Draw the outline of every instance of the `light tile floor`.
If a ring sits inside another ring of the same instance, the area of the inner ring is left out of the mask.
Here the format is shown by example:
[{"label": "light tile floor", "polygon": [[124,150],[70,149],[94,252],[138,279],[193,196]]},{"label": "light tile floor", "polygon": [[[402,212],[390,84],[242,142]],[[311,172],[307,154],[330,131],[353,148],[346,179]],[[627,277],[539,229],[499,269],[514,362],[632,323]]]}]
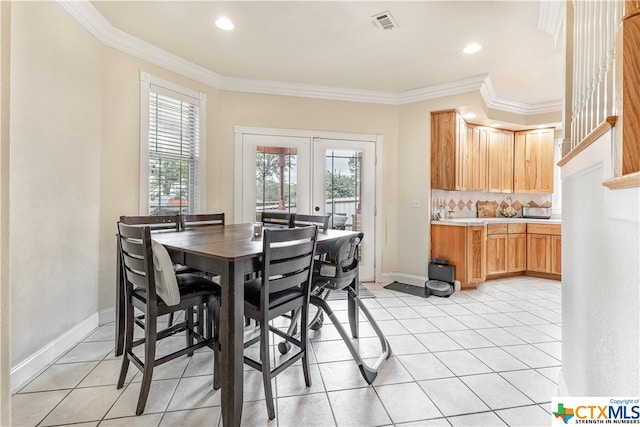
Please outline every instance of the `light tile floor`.
[{"label": "light tile floor", "polygon": [[[447,299],[434,297],[426,299],[384,289],[384,284],[365,283],[377,298],[364,300],[379,322],[393,349],[393,355],[385,364],[372,386],[367,385],[335,329],[328,320],[320,331],[311,333],[311,387],[305,387],[301,369],[293,366],[275,378],[276,420],[268,421],[260,373],[245,366],[243,425],[290,426],[502,426],[542,426],[550,424],[549,403],[556,393],[561,361],[561,307],[560,282],[524,277],[488,281],[476,290],[459,292]],[[140,384],[140,373],[131,365],[125,388],[118,390],[115,386],[121,361],[113,355],[114,324],[100,327],[12,396],[14,426],[220,426],[220,392],[212,390],[212,357],[209,349],[196,352],[192,358],[183,357],[157,368],[145,412],[142,416],[133,417]],[[364,355],[376,360],[380,347],[371,328],[362,322],[359,348]],[[340,320],[347,322],[346,301],[330,301]],[[183,338],[173,337],[160,344],[160,351],[182,343]],[[272,358],[281,357],[274,349]]]}]

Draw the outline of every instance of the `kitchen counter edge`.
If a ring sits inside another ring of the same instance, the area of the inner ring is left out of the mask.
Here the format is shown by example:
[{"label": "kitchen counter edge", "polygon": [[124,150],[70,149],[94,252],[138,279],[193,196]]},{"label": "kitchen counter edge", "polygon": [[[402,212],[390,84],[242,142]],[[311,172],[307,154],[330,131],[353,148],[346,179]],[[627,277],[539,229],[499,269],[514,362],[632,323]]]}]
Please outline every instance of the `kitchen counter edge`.
[{"label": "kitchen counter edge", "polygon": [[460,218],[450,219],[432,220],[429,222],[433,225],[465,226],[474,226],[501,223],[518,223],[549,224],[556,224],[561,225],[561,219],[556,218],[548,219],[522,218],[499,218]]}]

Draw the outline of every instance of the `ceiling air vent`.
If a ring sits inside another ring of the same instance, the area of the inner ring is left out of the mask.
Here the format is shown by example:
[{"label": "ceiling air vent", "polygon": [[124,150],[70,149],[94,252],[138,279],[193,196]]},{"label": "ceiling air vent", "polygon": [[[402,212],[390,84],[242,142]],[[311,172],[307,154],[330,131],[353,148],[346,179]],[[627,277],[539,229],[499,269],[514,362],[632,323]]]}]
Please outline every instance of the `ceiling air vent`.
[{"label": "ceiling air vent", "polygon": [[376,26],[385,30],[392,29],[398,26],[398,25],[388,10],[373,16],[373,21]]}]

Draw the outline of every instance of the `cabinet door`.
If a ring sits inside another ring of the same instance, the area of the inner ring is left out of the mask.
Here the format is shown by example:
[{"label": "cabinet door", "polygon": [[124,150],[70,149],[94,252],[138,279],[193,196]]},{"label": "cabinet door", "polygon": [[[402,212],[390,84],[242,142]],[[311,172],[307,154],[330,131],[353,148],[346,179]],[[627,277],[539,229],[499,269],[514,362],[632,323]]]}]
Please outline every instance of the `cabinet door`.
[{"label": "cabinet door", "polygon": [[533,234],[527,234],[527,270],[536,272],[551,273],[551,257],[550,244],[551,236],[549,235]]},{"label": "cabinet door", "polygon": [[449,111],[431,112],[431,187],[437,189],[452,190],[456,190],[456,176],[457,150],[458,126],[457,115],[454,109]]},{"label": "cabinet door", "polygon": [[467,140],[467,165],[465,171],[465,178],[466,190],[471,191],[487,191],[488,187],[487,156],[488,152],[489,128],[478,126],[468,125]]},{"label": "cabinet door", "polygon": [[477,283],[484,282],[486,278],[486,269],[485,252],[486,254],[485,230],[485,226],[467,226],[467,279],[468,283]]},{"label": "cabinet door", "polygon": [[507,272],[507,256],[508,252],[507,245],[507,235],[488,235],[486,242],[486,257],[487,261],[486,266],[486,275],[503,274]]},{"label": "cabinet door", "polygon": [[526,270],[527,252],[526,254],[527,244],[526,234],[511,234],[508,236],[507,247],[508,261],[507,270],[509,272],[522,272]]},{"label": "cabinet door", "polygon": [[562,272],[561,242],[561,236],[553,235],[551,238],[551,273],[556,274],[561,274]]},{"label": "cabinet door", "polygon": [[542,129],[540,130],[515,132],[514,153],[514,193],[527,192],[553,193],[553,129]]},{"label": "cabinet door", "polygon": [[509,193],[513,192],[514,137],[514,133],[510,131],[504,131],[491,129],[489,136],[488,145],[487,173],[488,179],[487,183],[489,192],[504,192]]}]

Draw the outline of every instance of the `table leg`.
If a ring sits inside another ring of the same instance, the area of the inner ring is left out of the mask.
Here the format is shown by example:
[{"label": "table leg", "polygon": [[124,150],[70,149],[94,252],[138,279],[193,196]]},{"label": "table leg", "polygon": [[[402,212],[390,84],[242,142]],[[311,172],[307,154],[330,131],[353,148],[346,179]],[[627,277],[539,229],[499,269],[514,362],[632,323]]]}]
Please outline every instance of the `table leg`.
[{"label": "table leg", "polygon": [[[348,301],[348,315],[352,337],[357,339],[359,336],[359,310],[358,306],[351,296],[349,294]],[[359,293],[359,275],[356,271],[356,276],[353,283],[350,285],[354,290],[357,296]]]},{"label": "table leg", "polygon": [[244,324],[243,320],[244,310],[244,278],[243,269],[234,262],[230,262],[227,269],[221,275],[222,288],[220,337],[221,343],[221,400],[222,420],[224,426],[239,426],[241,422],[243,399],[243,376]]}]

